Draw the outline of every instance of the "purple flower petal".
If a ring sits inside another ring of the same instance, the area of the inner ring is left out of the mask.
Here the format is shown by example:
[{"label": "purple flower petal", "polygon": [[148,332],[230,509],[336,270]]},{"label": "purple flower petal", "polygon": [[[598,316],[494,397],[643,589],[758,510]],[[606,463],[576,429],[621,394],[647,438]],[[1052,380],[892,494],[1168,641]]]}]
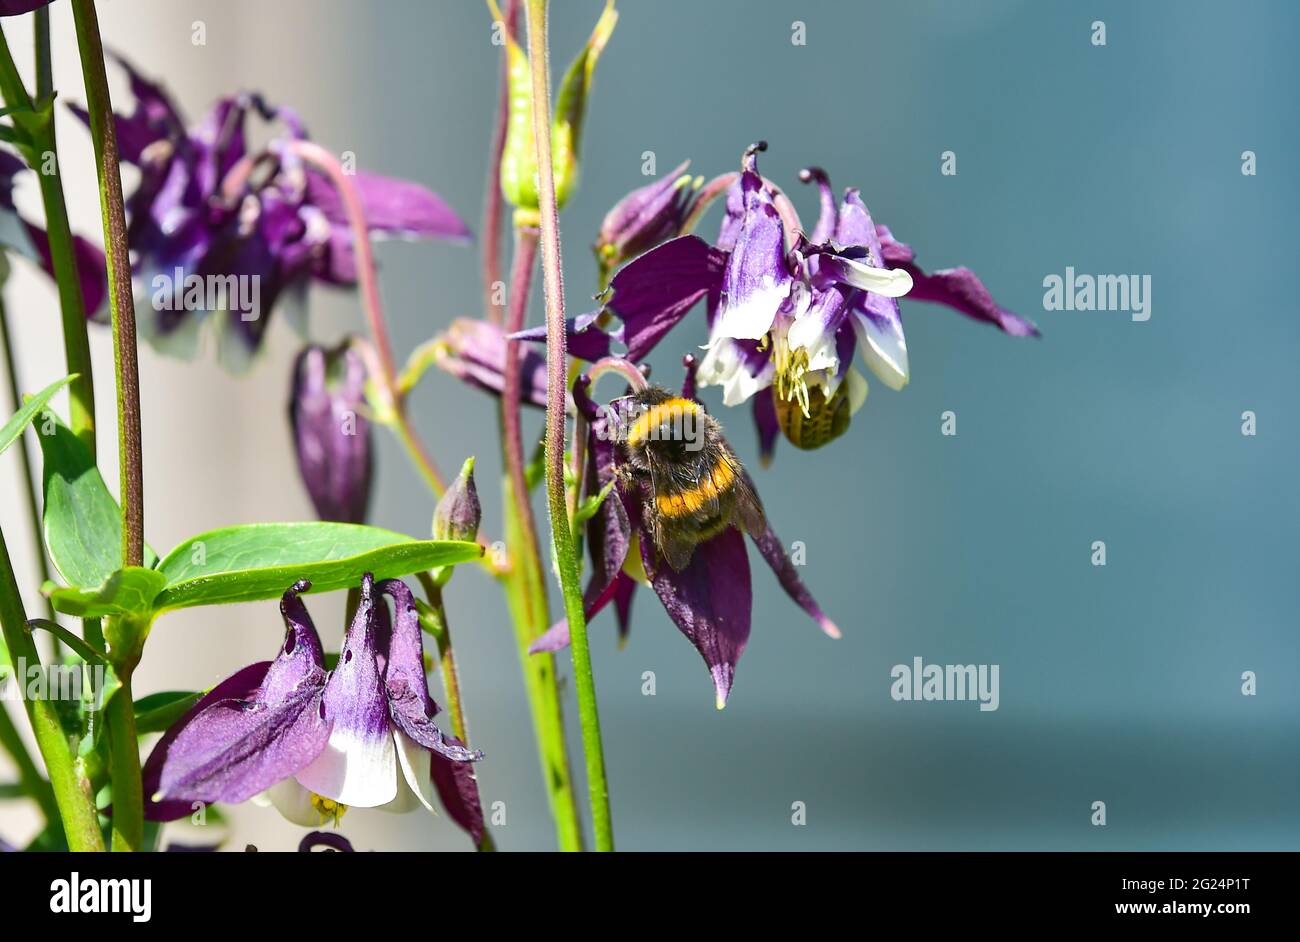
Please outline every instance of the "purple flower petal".
[{"label": "purple flower petal", "polygon": [[142,770],[142,781],[145,798],[145,819],[153,821],[171,821],[190,815],[193,810],[191,801],[171,799],[155,800],[160,787],[161,774],[172,746],[178,736],[196,716],[215,703],[228,700],[239,701],[252,700],[262,684],[273,662],[265,661],[249,665],[222,681],[206,694],[169,729],[162,736],[153,749]]},{"label": "purple flower petal", "polygon": [[[88,319],[93,319],[104,309],[107,296],[107,277],[106,260],[103,252],[97,245],[80,236],[73,235],[74,257],[82,291],[85,314]],[[51,278],[55,278],[52,256],[50,250],[48,236],[45,230],[24,221],[24,225],[33,247],[39,256],[42,268]]]},{"label": "purple flower petal", "polygon": [[769,525],[761,536],[753,539],[763,557],[775,574],[784,590],[818,625],[829,637],[837,639],[843,637],[840,629],[824,613],[798,575],[796,568],[786,552],[784,545]]},{"label": "purple flower petal", "polygon": [[297,773],[297,781],[307,789],[345,805],[367,807],[382,806],[396,798],[398,769],[395,743],[389,723],[388,706],[378,665],[374,623],[373,579],[368,572],[363,578],[359,606],[347,633],[337,666],[331,674],[323,695],[325,714],[333,723],[326,748],[306,767]]},{"label": "purple flower petal", "polygon": [[769,331],[778,311],[788,298],[793,279],[785,258],[785,236],[782,224],[769,193],[756,170],[747,168],[740,177],[744,204],[744,218],[723,274],[723,294],[715,330],[717,336],[741,339],[760,339]]},{"label": "purple flower petal", "polygon": [[753,416],[759,441],[760,462],[765,467],[769,465],[773,459],[776,442],[780,435],[780,426],[773,397],[769,394],[761,394],[751,397]]},{"label": "purple flower petal", "polygon": [[876,225],[885,263],[905,270],[912,276],[913,286],[906,299],[942,304],[976,320],[992,324],[1012,336],[1040,336],[1040,331],[1033,322],[999,306],[975,273],[966,267],[946,269],[927,274],[914,261],[914,252],[910,247],[894,239],[887,226]]},{"label": "purple flower petal", "polygon": [[[462,381],[498,396],[503,392],[507,341],[501,326],[477,319],[461,318],[453,321],[436,356],[436,365]],[[545,408],[546,403],[546,357],[529,346],[522,350],[519,362],[523,377],[521,387],[523,403]],[[544,342],[545,336],[543,327],[539,338]]]},{"label": "purple flower petal", "polygon": [[595,248],[598,258],[603,266],[634,258],[678,234],[693,197],[689,176],[684,175],[691,161],[687,160],[663,177],[633,191],[618,202],[604,217]]},{"label": "purple flower petal", "polygon": [[372,435],[369,421],[364,416],[366,369],[362,356],[345,341],[332,353],[314,345],[306,347],[296,359],[289,410],[298,468],[305,487],[321,520],[360,523],[364,521],[369,500],[372,472]]},{"label": "purple flower petal", "polygon": [[379,583],[378,591],[391,597],[394,603],[395,617],[384,676],[384,692],[393,724],[410,738],[424,748],[455,761],[468,762],[481,758],[482,754],[451,742],[431,721],[438,708],[429,695],[425,676],[422,634],[413,596],[409,588],[400,580],[392,579]]},{"label": "purple flower petal", "polygon": [[[484,817],[474,764],[470,762],[456,761],[433,752],[430,756],[430,775],[441,804],[451,819],[470,835],[476,847],[482,843],[484,832]],[[447,735],[444,740],[451,746],[465,749],[464,744],[454,736]]]},{"label": "purple flower petal", "polygon": [[[332,731],[320,705],[326,678],[319,639],[298,594],[311,584],[300,581],[282,598],[281,609],[288,631],[280,654],[268,667],[253,697],[215,699],[210,693],[173,728],[174,736],[158,745],[162,751],[157,772],[158,791],[165,802],[241,802],[294,775],[319,755]],[[229,681],[217,689],[231,689]]]},{"label": "purple flower petal", "polygon": [[0,0],[0,17],[5,17],[26,14],[49,4],[52,0]]},{"label": "purple flower petal", "polygon": [[653,587],[674,623],[701,653],[713,678],[718,709],[724,708],[732,685],[737,661],[744,649],[751,627],[752,592],[749,567],[743,534],[733,526],[696,547],[688,564],[679,572],[666,565],[656,567],[654,542],[643,535],[641,542],[642,558]]},{"label": "purple flower petal", "polygon": [[606,305],[620,317],[622,325],[617,335],[627,346],[626,358],[634,362],[641,362],[660,340],[699,301],[720,285],[727,256],[696,236],[683,236],[672,240],[641,256],[620,270],[610,282],[611,295]]},{"label": "purple flower petal", "polygon": [[[370,233],[409,239],[438,238],[467,243],[473,235],[465,222],[435,193],[418,183],[361,171],[352,176]],[[312,169],[306,173],[307,187],[307,202],[321,210],[329,221],[341,227],[347,228],[348,220],[337,191],[328,178]]]}]

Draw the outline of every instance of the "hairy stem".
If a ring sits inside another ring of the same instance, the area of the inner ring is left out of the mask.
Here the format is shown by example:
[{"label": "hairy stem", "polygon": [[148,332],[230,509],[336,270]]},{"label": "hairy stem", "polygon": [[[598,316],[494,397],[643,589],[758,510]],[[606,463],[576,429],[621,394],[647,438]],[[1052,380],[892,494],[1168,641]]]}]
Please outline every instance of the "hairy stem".
[{"label": "hairy stem", "polygon": [[[61,725],[52,700],[24,698],[23,704],[48,773],[58,815],[62,822],[68,845],[72,850],[102,851],[104,846],[93,798],[77,768],[78,760],[74,757],[68,738]],[[40,670],[40,659],[30,632],[5,541],[0,531],[0,629],[14,663],[23,662]],[[33,795],[42,802],[40,788]]]},{"label": "hairy stem", "polygon": [[118,156],[115,119],[113,115],[94,0],[73,0],[73,9],[95,154],[105,245],[113,336],[119,434],[120,496],[123,518],[123,564],[136,567],[142,564],[144,543],[140,403],[136,332],[123,193]]},{"label": "hairy stem", "polygon": [[573,664],[596,849],[602,851],[613,850],[613,836],[597,700],[587,637],[578,558],[568,518],[563,471],[566,379],[565,313],[560,239],[553,164],[546,0],[527,0],[528,45],[532,84],[532,113],[538,171],[542,261],[546,301],[548,393],[546,431],[546,488],[552,535],[570,631]]},{"label": "hairy stem", "polygon": [[[516,633],[516,640],[537,738],[543,775],[561,850],[581,850],[582,840],[563,723],[554,657],[551,653],[529,654],[529,647],[550,625],[544,574],[525,470],[527,461],[523,445],[521,418],[522,376],[519,367],[523,347],[519,341],[507,342],[500,412],[500,419],[506,476],[505,486],[506,538],[511,563],[503,581]],[[538,245],[538,231],[531,229],[516,230],[505,329],[508,335],[524,327]]]}]

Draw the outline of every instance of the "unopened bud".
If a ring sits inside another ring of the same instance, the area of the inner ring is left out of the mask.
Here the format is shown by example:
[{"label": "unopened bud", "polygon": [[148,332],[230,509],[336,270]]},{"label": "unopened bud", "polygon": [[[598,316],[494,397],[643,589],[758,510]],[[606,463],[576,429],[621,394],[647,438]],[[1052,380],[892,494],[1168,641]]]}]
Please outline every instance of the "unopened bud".
[{"label": "unopened bud", "polygon": [[472,541],[476,539],[481,518],[481,508],[473,476],[474,458],[470,457],[465,462],[459,474],[436,505],[433,518],[432,530],[435,540]]}]

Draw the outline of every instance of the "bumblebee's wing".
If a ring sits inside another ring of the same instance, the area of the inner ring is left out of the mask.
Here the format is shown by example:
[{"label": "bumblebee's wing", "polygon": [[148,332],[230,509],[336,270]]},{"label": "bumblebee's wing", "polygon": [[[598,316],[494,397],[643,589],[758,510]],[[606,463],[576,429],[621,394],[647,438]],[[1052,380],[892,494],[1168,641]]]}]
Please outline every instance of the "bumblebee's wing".
[{"label": "bumblebee's wing", "polygon": [[734,516],[743,530],[756,540],[763,536],[767,528],[764,511],[747,472],[734,456],[728,456],[733,465],[735,476],[732,491],[734,498]]},{"label": "bumblebee's wing", "polygon": [[660,525],[656,531],[656,544],[662,555],[675,572],[680,572],[688,565],[694,553],[697,543],[692,535],[673,526],[666,526]]}]

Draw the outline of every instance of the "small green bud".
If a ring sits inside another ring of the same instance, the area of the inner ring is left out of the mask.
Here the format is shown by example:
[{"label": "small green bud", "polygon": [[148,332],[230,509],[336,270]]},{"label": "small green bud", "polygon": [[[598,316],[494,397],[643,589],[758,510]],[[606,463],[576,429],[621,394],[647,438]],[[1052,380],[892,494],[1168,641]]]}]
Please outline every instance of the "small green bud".
[{"label": "small green bud", "polygon": [[433,537],[437,540],[449,540],[472,541],[476,539],[481,517],[481,508],[473,477],[474,458],[470,457],[465,462],[457,478],[446,491],[435,507],[432,526]]}]

